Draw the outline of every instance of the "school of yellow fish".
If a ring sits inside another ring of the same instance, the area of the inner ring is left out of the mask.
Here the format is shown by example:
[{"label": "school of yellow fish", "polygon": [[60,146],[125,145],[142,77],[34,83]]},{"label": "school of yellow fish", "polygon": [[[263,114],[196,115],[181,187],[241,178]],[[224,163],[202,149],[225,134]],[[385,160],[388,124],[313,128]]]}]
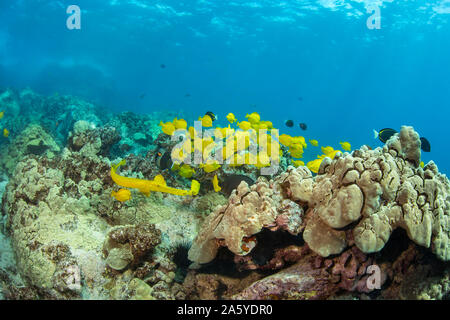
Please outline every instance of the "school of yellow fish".
[{"label": "school of yellow fish", "polygon": [[[4,128],[3,131],[3,136],[6,138],[8,138],[10,133],[8,129]],[[4,113],[6,112],[2,111],[0,113],[0,120],[4,117]]]},{"label": "school of yellow fish", "polygon": [[[181,176],[188,178],[192,177],[199,168],[208,173],[217,170],[222,166],[215,160],[209,160],[197,167],[186,164],[181,164],[186,158],[197,151],[205,156],[219,151],[230,166],[253,165],[259,168],[269,166],[271,158],[283,156],[283,150],[280,146],[278,152],[273,150],[272,139],[269,130],[274,128],[272,121],[262,120],[257,111],[246,115],[245,120],[239,121],[233,113],[229,113],[226,118],[229,123],[227,127],[214,127],[216,140],[211,137],[202,137],[197,133],[194,127],[189,127],[184,119],[175,119],[171,122],[160,122],[161,130],[168,135],[173,135],[176,130],[180,129],[189,131],[191,139],[186,139],[185,143],[182,148],[173,148],[172,157],[175,161],[172,170],[177,172]],[[308,145],[304,136],[293,136],[286,134],[281,134],[278,140],[280,145],[286,146],[288,152],[293,159],[291,164],[296,167],[305,165],[303,161],[298,159],[303,158],[304,150]],[[306,166],[313,172],[317,173],[321,163],[325,157],[335,158],[336,153],[344,151],[336,150],[330,146],[321,147],[322,154],[318,155],[317,159],[307,162]],[[212,128],[214,120],[208,114],[198,118],[204,128]],[[345,141],[340,143],[342,150],[351,152],[351,144]],[[255,144],[259,147],[256,155],[248,152],[248,148]],[[314,147],[319,147],[319,142],[314,139],[309,139],[309,144]],[[225,147],[230,144],[234,147],[234,152],[230,154]],[[253,135],[247,133],[251,128],[257,133]],[[195,139],[195,137],[201,137],[201,141]],[[218,140],[224,143],[218,145]],[[216,182],[216,189],[220,188]],[[261,141],[267,141],[261,145]],[[263,144],[267,148],[261,148]]]}]

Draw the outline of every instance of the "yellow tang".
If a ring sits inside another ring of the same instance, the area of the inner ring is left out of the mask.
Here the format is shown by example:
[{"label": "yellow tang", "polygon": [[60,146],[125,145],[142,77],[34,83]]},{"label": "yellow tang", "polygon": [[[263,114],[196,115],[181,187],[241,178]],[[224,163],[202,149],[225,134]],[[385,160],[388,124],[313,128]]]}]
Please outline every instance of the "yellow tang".
[{"label": "yellow tang", "polygon": [[322,164],[323,158],[319,159],[316,159],[312,161],[308,162],[306,166],[313,172],[317,174],[319,169],[321,162]]},{"label": "yellow tang", "polygon": [[294,167],[304,166],[305,164],[303,161],[299,160],[292,160]]},{"label": "yellow tang", "polygon": [[212,118],[209,115],[205,115],[203,118],[201,117],[200,116],[198,120],[202,122],[202,126],[205,127],[212,127],[212,122],[213,122]]},{"label": "yellow tang", "polygon": [[4,111],[1,111],[0,114],[0,119],[2,119],[4,115]]},{"label": "yellow tang", "polygon": [[310,138],[309,143],[310,141],[311,145],[317,147],[318,145],[318,141],[313,139],[311,140]]},{"label": "yellow tang", "polygon": [[250,129],[251,127],[251,123],[247,121],[240,121],[238,125],[240,129],[245,131]]},{"label": "yellow tang", "polygon": [[8,136],[9,138],[9,132],[5,127],[3,131],[3,136],[7,138]]},{"label": "yellow tang", "polygon": [[247,113],[246,117],[251,124],[255,124],[259,122],[260,122],[260,115],[256,112],[252,112],[254,113],[248,114]]},{"label": "yellow tang", "polygon": [[173,123],[175,127],[177,130],[180,129],[187,129],[187,122],[183,119],[179,119],[175,118],[173,121]]},{"label": "yellow tang", "polygon": [[183,164],[180,168],[178,174],[179,172],[179,175],[185,178],[190,178],[195,174],[195,170],[187,164]]}]

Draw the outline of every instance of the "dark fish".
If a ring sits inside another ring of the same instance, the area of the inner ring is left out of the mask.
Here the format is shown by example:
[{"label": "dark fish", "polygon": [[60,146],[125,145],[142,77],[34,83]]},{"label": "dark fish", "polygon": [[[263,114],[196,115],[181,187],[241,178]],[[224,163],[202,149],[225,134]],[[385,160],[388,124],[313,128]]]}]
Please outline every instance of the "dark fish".
[{"label": "dark fish", "polygon": [[204,114],[207,115],[211,117],[212,121],[215,121],[217,118],[215,114],[213,112],[209,111]]},{"label": "dark fish", "polygon": [[298,101],[303,101],[303,98],[302,97],[298,97]]},{"label": "dark fish", "polygon": [[187,98],[192,96],[188,93],[186,93],[185,96]]},{"label": "dark fish", "polygon": [[300,123],[299,125],[302,130],[307,130],[307,124],[305,123]]},{"label": "dark fish", "polygon": [[393,135],[397,133],[397,131],[393,129],[389,128],[383,128],[385,129],[381,129],[378,133],[375,129],[374,132],[374,139],[379,138],[380,141],[384,143],[390,139]]},{"label": "dark fish", "polygon": [[294,123],[293,120],[286,120],[285,123],[286,126],[289,127],[293,127]]},{"label": "dark fish", "polygon": [[161,64],[160,66],[162,69],[166,68],[166,65],[165,64]]},{"label": "dark fish", "polygon": [[221,191],[228,196],[230,196],[233,190],[235,190],[239,185],[242,181],[244,181],[250,186],[254,184],[254,180],[253,179],[249,177],[244,175],[240,175],[236,174],[237,175],[231,175],[227,176],[221,185],[222,189]]},{"label": "dark fish", "polygon": [[146,94],[144,93],[139,96],[139,97],[141,100],[145,98]]},{"label": "dark fish", "polygon": [[421,144],[421,149],[425,152],[429,152],[431,151],[431,147],[429,142],[426,138],[422,137],[420,138]]},{"label": "dark fish", "polygon": [[159,151],[158,150],[156,157],[155,156],[157,166],[162,170],[169,169],[171,168],[173,163],[171,159],[171,152]]}]

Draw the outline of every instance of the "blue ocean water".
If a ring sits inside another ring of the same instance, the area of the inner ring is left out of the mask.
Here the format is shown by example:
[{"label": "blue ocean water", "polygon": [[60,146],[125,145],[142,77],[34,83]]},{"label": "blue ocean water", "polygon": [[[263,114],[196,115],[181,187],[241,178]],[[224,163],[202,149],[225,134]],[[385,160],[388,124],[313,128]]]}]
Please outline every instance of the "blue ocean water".
[{"label": "blue ocean water", "polygon": [[[320,144],[339,148],[339,141],[349,141],[354,149],[364,144],[380,147],[381,141],[373,139],[373,130],[388,127],[399,129],[401,125],[411,125],[431,142],[431,153],[423,153],[423,161],[435,160],[441,172],[449,174],[448,148],[450,46],[450,0],[423,1],[323,0],[317,1],[295,0],[224,1],[202,0],[195,1],[117,0],[77,0],[71,1],[29,0],[1,0],[0,5],[0,87],[30,88],[44,94],[60,93],[77,95],[95,101],[115,111],[150,112],[156,110],[180,110],[198,116],[209,110],[214,111],[223,123],[225,114],[232,112],[241,120],[247,113],[258,111],[264,119],[272,120],[282,132],[319,140]],[[81,30],[69,30],[66,25],[68,5],[81,7]],[[367,22],[378,11],[373,8],[379,8],[380,29],[369,29]],[[318,154],[310,146],[304,155],[309,161]],[[292,130],[284,126],[285,119],[293,119],[296,125]],[[297,126],[299,122],[307,123],[308,129],[304,132]]]}]

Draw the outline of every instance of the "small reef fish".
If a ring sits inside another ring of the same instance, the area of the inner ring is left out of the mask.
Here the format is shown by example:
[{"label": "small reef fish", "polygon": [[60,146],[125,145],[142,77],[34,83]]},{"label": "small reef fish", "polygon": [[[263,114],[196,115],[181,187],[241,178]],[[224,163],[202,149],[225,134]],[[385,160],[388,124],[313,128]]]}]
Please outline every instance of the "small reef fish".
[{"label": "small reef fish", "polygon": [[294,167],[304,166],[305,164],[303,161],[299,160],[292,160]]},{"label": "small reef fish", "polygon": [[176,117],[173,121],[173,123],[175,127],[176,130],[181,129],[182,129],[186,130],[187,128],[187,124],[186,120],[182,119],[178,119]]},{"label": "small reef fish", "polygon": [[312,140],[310,139],[309,141],[311,145],[317,147],[318,145],[318,141],[313,139]]},{"label": "small reef fish", "polygon": [[378,138],[381,142],[386,143],[389,138],[393,136],[393,135],[397,133],[397,131],[393,129],[389,128],[383,128],[385,129],[381,129],[379,132],[374,129],[373,130],[374,135],[374,139],[377,139]]},{"label": "small reef fish", "polygon": [[319,158],[308,162],[306,166],[314,173],[318,173],[319,168],[323,160],[323,158]]},{"label": "small reef fish", "polygon": [[351,144],[348,142],[340,142],[341,145],[343,150],[347,151],[351,151]]},{"label": "small reef fish", "polygon": [[237,120],[234,114],[232,113],[228,113],[228,116],[227,114],[226,118],[231,124],[237,121]]},{"label": "small reef fish", "polygon": [[206,173],[209,173],[217,170],[222,166],[217,162],[209,162],[205,164],[200,164],[199,167],[203,169]]},{"label": "small reef fish", "polygon": [[214,121],[218,119],[217,114],[216,116],[213,112],[209,111],[208,111],[204,114],[207,115],[211,118],[212,121]]},{"label": "small reef fish", "polygon": [[129,200],[132,198],[130,190],[126,189],[121,189],[118,191],[113,191],[111,192],[111,196],[115,198],[117,200],[121,202],[124,202]]},{"label": "small reef fish", "polygon": [[139,190],[139,191],[149,197],[150,192],[160,192],[183,196],[190,195],[197,195],[199,191],[200,187],[200,183],[196,180],[191,180],[191,190],[185,190],[168,187],[162,175],[158,175],[152,180],[148,180],[136,178],[126,177],[117,174],[116,172],[119,167],[126,164],[126,160],[122,160],[117,164],[112,166],[110,173],[112,180],[118,185],[125,188],[134,188]]},{"label": "small reef fish", "polygon": [[246,117],[251,124],[256,124],[260,122],[260,115],[256,112],[252,112],[254,113],[248,114],[247,113]]},{"label": "small reef fish", "polygon": [[213,120],[212,120],[211,116],[210,116],[206,114],[206,115],[202,116],[204,117],[199,117],[199,119],[198,120],[202,122],[202,126],[205,127],[212,127]]},{"label": "small reef fish", "polygon": [[285,123],[286,126],[291,128],[291,126],[292,128],[294,124],[293,120],[286,120]]},{"label": "small reef fish", "polygon": [[162,170],[169,169],[172,167],[173,163],[171,157],[171,152],[170,152],[162,150],[160,151],[158,151],[155,157],[156,165]]},{"label": "small reef fish", "polygon": [[307,130],[307,124],[305,123],[300,123],[299,125],[302,130]]},{"label": "small reef fish", "polygon": [[288,147],[292,145],[293,141],[293,137],[289,135],[285,134],[283,134],[279,136],[279,142],[283,145]]},{"label": "small reef fish", "polygon": [[183,164],[180,168],[178,172],[180,176],[181,176],[185,178],[191,178],[195,173],[195,169],[190,166],[187,164]]},{"label": "small reef fish", "polygon": [[[379,138],[380,142],[386,143],[393,135],[397,133],[396,129],[386,128],[385,129],[381,129],[378,133],[375,129],[373,130],[375,139]],[[426,152],[430,152],[431,150],[431,146],[429,141],[424,137],[420,137],[422,151]]]},{"label": "small reef fish", "polygon": [[3,136],[6,138],[10,137],[9,136],[9,130],[5,128],[4,128],[3,132]]},{"label": "small reef fish", "polygon": [[420,138],[421,144],[421,149],[425,152],[429,152],[431,151],[431,147],[429,142],[426,138],[422,137]]},{"label": "small reef fish", "polygon": [[335,155],[339,152],[342,152],[339,150],[335,150],[330,146],[326,146],[328,147],[321,147],[323,154],[321,157],[328,157],[332,159],[334,159]]},{"label": "small reef fish", "polygon": [[0,114],[0,118],[1,120],[4,116],[4,111],[1,111]]},{"label": "small reef fish", "polygon": [[174,131],[176,130],[175,126],[172,122],[168,122],[164,123],[161,121],[158,125],[162,127],[162,131],[166,134],[169,135],[173,135]]},{"label": "small reef fish", "polygon": [[160,64],[160,68],[165,69],[166,67],[166,65],[164,64]]},{"label": "small reef fish", "polygon": [[217,175],[215,175],[212,180],[213,187],[215,192],[217,192],[221,191],[221,186],[220,188],[219,183]]},{"label": "small reef fish", "polygon": [[247,121],[242,121],[238,123],[238,127],[242,130],[246,131],[250,129],[251,127],[251,123]]}]

